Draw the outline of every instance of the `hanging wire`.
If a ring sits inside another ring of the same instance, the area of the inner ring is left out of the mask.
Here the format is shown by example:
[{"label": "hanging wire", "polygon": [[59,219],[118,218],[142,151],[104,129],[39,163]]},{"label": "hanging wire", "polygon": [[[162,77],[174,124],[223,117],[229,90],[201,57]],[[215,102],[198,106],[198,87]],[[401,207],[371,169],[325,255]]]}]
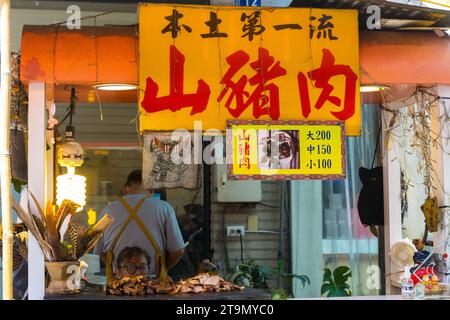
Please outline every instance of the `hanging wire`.
[{"label": "hanging wire", "polygon": [[[84,17],[80,17],[82,18],[71,20],[74,21],[79,21],[91,19],[96,18],[100,16],[102,16],[114,13],[120,13],[122,12],[112,11],[108,11],[110,12],[105,12],[94,15]],[[49,26],[55,26],[60,27],[58,26],[65,25],[67,22],[67,20],[64,21],[50,24],[46,25]]]},{"label": "hanging wire", "polygon": [[102,122],[104,120],[103,116],[103,112],[101,100],[99,95],[98,90],[99,89],[95,88],[95,91],[98,103],[100,114],[100,118]]},{"label": "hanging wire", "polygon": [[[99,71],[98,60],[99,62],[98,55],[98,38],[97,34],[94,34],[93,37],[94,37],[95,49],[95,61],[96,79],[96,83],[98,83],[99,75]],[[95,91],[98,103],[100,114],[100,120],[102,121],[104,120],[103,116],[103,112],[102,105],[99,93],[97,87],[95,87]],[[94,18],[93,16],[95,30],[96,30],[97,24],[97,20],[95,15]]]}]

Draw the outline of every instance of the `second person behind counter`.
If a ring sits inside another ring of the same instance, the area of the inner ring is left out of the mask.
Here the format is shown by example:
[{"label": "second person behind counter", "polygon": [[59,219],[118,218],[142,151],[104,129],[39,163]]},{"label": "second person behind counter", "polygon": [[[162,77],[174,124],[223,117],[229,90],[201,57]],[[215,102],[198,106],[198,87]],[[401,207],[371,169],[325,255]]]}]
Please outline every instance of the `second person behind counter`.
[{"label": "second person behind counter", "polygon": [[149,274],[155,274],[163,280],[167,277],[167,271],[177,263],[184,253],[185,245],[173,208],[165,201],[150,197],[142,184],[142,170],[135,170],[129,174],[123,191],[124,195],[104,208],[100,214],[99,219],[106,213],[114,217],[114,222],[106,231],[103,236],[97,243],[94,249],[94,253],[101,256],[106,267],[108,280],[112,279],[112,274],[118,272],[117,259],[122,250],[128,247],[138,247],[144,249],[150,259]]}]

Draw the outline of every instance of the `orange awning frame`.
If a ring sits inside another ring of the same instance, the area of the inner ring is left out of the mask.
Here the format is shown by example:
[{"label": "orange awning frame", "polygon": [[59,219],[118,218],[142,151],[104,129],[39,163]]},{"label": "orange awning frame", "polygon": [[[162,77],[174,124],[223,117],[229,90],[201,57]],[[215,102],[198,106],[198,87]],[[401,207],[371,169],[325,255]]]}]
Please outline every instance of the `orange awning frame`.
[{"label": "orange awning frame", "polygon": [[138,85],[138,74],[139,70],[138,59],[138,27],[123,26],[93,27],[84,27],[80,30],[70,30],[64,26],[37,26],[25,25],[22,32],[21,51],[21,81],[25,84],[32,82],[42,82],[54,84],[54,102],[68,101],[70,94],[70,87],[76,87],[78,102],[96,102],[100,98],[102,102],[135,102],[139,99],[136,90],[124,91],[97,91],[92,86],[98,84],[122,83]]},{"label": "orange awning frame", "polygon": [[[79,102],[95,102],[99,93],[91,87],[96,84],[117,83],[139,84],[139,40],[136,26],[118,26],[84,27],[80,30],[70,30],[62,26],[35,26],[27,25],[23,27],[21,51],[21,81],[25,84],[32,82],[54,83],[54,101],[67,101],[69,94],[69,86],[79,87],[78,92]],[[439,38],[434,32],[360,31],[360,81],[362,85],[385,84],[394,85],[450,85],[450,38]],[[138,102],[138,95],[135,91],[101,93],[102,102]],[[156,43],[154,50],[158,50]]]},{"label": "orange awning frame", "polygon": [[397,31],[364,31],[360,33],[360,72],[362,84],[389,84],[446,85],[450,85],[450,37],[439,38],[433,31],[422,31],[418,32],[406,31],[401,32]]}]

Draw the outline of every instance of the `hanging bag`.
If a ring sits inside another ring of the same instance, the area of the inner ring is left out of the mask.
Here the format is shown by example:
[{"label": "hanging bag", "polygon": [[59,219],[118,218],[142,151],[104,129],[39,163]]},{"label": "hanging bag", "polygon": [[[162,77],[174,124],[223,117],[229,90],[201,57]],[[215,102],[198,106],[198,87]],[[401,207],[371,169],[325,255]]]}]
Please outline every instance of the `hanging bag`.
[{"label": "hanging bag", "polygon": [[375,149],[371,168],[359,167],[359,176],[363,185],[359,195],[357,206],[360,219],[365,226],[375,226],[384,225],[384,208],[383,185],[383,167],[381,166],[374,167],[376,157],[381,133],[381,124],[380,126]]}]

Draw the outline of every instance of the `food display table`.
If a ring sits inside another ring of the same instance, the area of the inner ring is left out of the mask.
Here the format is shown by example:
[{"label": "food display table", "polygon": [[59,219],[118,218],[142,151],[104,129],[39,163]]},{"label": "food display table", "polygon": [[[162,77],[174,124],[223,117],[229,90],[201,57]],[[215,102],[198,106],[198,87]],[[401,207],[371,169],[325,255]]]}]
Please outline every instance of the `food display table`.
[{"label": "food display table", "polygon": [[379,295],[377,296],[362,296],[340,297],[330,297],[310,298],[306,298],[294,299],[297,300],[384,300],[382,301],[391,300],[450,300],[450,296],[430,296],[416,297],[412,299],[406,299],[404,298],[400,295]]},{"label": "food display table", "polygon": [[87,292],[78,294],[66,295],[46,295],[43,300],[271,300],[271,294],[269,291],[262,289],[257,289],[248,288],[239,291],[221,292],[219,293],[215,292],[180,294],[171,295],[165,294],[160,294],[137,296],[122,296],[106,295],[105,292]]}]

